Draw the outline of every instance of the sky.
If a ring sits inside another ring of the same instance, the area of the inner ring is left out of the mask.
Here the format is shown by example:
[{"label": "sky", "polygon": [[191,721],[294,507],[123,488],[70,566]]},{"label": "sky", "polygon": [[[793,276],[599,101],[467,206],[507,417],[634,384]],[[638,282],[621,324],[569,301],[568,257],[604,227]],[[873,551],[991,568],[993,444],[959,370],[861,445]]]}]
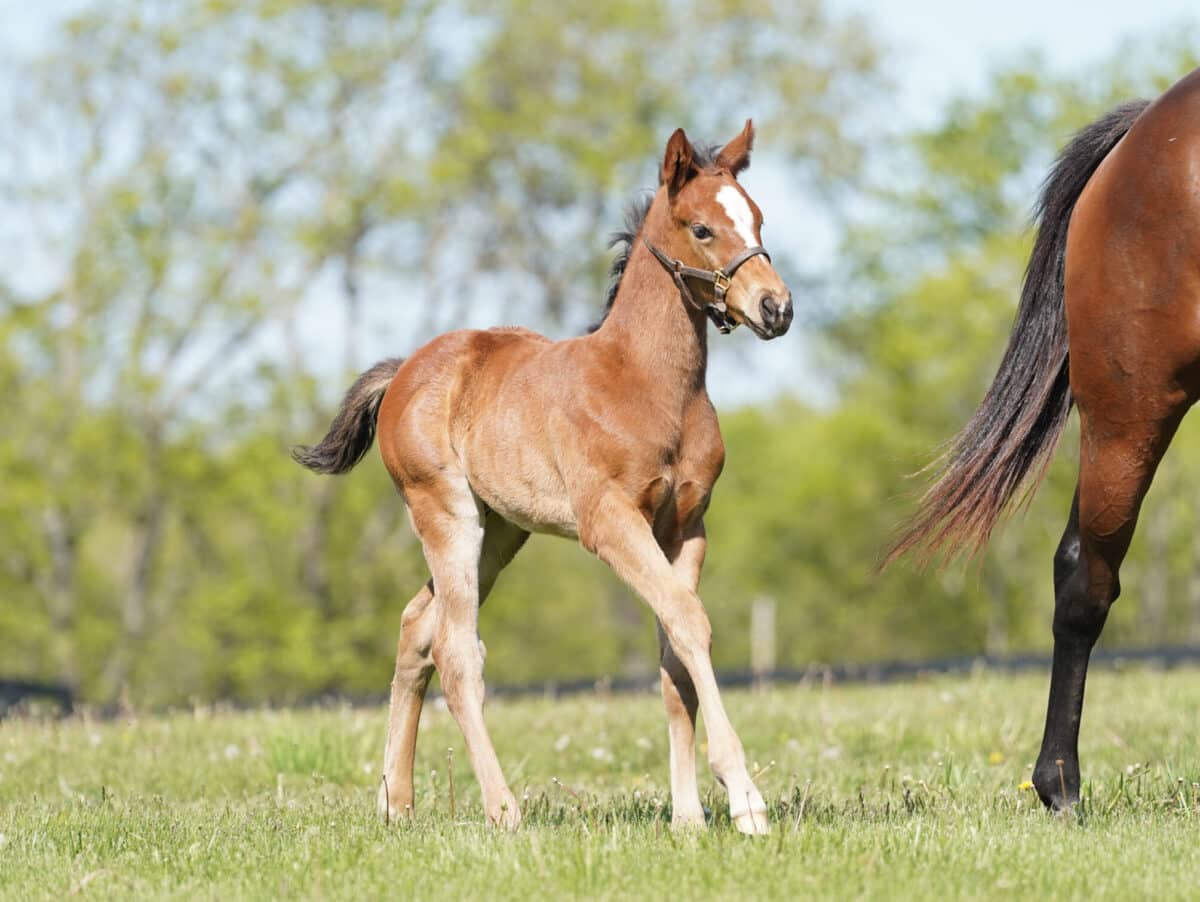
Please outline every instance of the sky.
[{"label": "sky", "polygon": [[[932,119],[942,101],[961,91],[981,88],[990,69],[1022,52],[1037,48],[1056,67],[1071,68],[1113,52],[1124,37],[1157,33],[1174,24],[1200,20],[1200,3],[1194,0],[1005,0],[998,3],[967,0],[826,0],[833,12],[851,12],[864,15],[894,49],[901,110],[916,122]],[[0,0],[0,54],[36,51],[63,16],[86,5],[86,0]]]},{"label": "sky", "polygon": [[[1112,54],[1125,39],[1159,34],[1176,25],[1200,21],[1200,0],[1014,0],[986,3],[968,0],[827,0],[832,12],[863,14],[891,52],[891,75],[897,91],[893,129],[933,123],[944,102],[957,95],[982,91],[991,71],[1032,51],[1039,52],[1053,69],[1072,70]],[[815,401],[821,401],[820,377],[806,371],[794,337],[790,336],[759,348],[745,335],[733,339],[740,353],[715,356],[709,389],[721,407],[766,399],[781,392],[796,392]],[[43,47],[59,21],[88,0],[0,0],[0,58],[33,54]],[[770,234],[763,234],[768,245],[796,254],[796,259],[832,253],[831,238],[820,234],[804,204],[777,202],[768,217]],[[761,164],[742,177],[749,193],[760,198],[794,198],[787,172]],[[395,353],[397,349],[383,348],[380,353]]]},{"label": "sky", "polygon": [[891,46],[896,60],[901,110],[916,123],[931,121],[942,102],[959,93],[979,91],[992,68],[1033,49],[1041,52],[1053,67],[1063,69],[1079,67],[1113,53],[1128,37],[1160,34],[1173,25],[1200,21],[1200,4],[1195,0],[1012,0],[984,3],[979,0],[829,0],[832,10],[864,14]]}]

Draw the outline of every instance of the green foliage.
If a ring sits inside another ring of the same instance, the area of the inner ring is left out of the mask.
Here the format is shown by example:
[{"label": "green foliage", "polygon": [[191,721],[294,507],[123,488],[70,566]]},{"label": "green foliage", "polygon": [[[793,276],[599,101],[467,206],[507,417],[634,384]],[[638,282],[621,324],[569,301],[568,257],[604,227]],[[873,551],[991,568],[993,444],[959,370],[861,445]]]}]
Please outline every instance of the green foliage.
[{"label": "green foliage", "polygon": [[[1028,516],[999,536],[979,569],[873,572],[880,548],[909,505],[907,480],[970,415],[999,360],[1030,242],[1024,226],[1038,180],[1069,133],[1121,98],[1156,91],[1196,61],[1186,35],[1123,50],[1117,59],[1076,76],[1048,73],[1036,58],[998,72],[985,96],[956,99],[932,129],[893,142],[878,123],[887,88],[881,47],[861,20],[832,15],[822,2],[474,3],[192,0],[157,6],[126,0],[73,18],[45,60],[12,73],[0,118],[18,138],[0,149],[0,207],[30,223],[8,265],[0,289],[0,672],[69,682],[89,701],[171,704],[189,699],[290,700],[327,694],[382,695],[403,607],[428,576],[398,498],[373,456],[349,478],[317,479],[288,460],[287,445],[316,437],[350,375],[368,364],[367,335],[387,335],[401,353],[443,328],[518,320],[564,335],[596,315],[606,261],[599,241],[634,188],[652,184],[663,137],[682,122],[695,137],[728,135],[753,114],[772,162],[839,223],[867,210],[846,234],[835,315],[815,337],[835,394],[826,407],[782,399],[764,408],[722,412],[730,460],[708,519],[712,543],[703,590],[715,626],[718,665],[745,668],[750,600],[776,598],[780,664],[1025,649],[1048,643],[1049,559],[1073,488],[1071,436]],[[503,577],[480,617],[490,677],[502,683],[655,672],[655,639],[645,608],[577,546],[537,537]],[[1200,439],[1185,429],[1159,477],[1124,584],[1147,603],[1117,605],[1108,635],[1118,643],[1200,636],[1200,577],[1193,561],[1190,449]]]},{"label": "green foliage", "polygon": [[[634,185],[652,184],[663,137],[677,124],[731,135],[748,113],[779,135],[772,145],[816,181],[843,182],[862,142],[841,136],[831,115],[851,116],[880,84],[872,43],[860,23],[829,18],[818,3],[761,5],[779,24],[760,48],[764,71],[718,66],[691,51],[715,38],[746,48],[761,28],[747,10],[726,4],[450,3],[189,2],[156,7],[128,0],[73,17],[46,58],[12,73],[3,117],[23,139],[6,144],[0,199],[31,222],[22,247],[50,263],[29,279],[14,265],[0,285],[2,464],[5,484],[0,651],[5,673],[67,680],[90,699],[166,702],[195,697],[284,700],[330,692],[372,695],[384,690],[401,609],[427,575],[387,478],[373,465],[342,481],[318,480],[290,463],[286,446],[317,434],[347,374],[362,368],[364,333],[386,320],[405,349],[417,337],[487,315],[579,326],[598,310],[604,261],[600,240]],[[576,550],[537,543],[484,616],[499,668],[515,680],[646,669],[651,645],[639,607]],[[790,97],[798,86],[820,84],[826,91]],[[304,336],[315,314],[321,319],[318,341]],[[810,111],[812,129],[787,125]]]}]

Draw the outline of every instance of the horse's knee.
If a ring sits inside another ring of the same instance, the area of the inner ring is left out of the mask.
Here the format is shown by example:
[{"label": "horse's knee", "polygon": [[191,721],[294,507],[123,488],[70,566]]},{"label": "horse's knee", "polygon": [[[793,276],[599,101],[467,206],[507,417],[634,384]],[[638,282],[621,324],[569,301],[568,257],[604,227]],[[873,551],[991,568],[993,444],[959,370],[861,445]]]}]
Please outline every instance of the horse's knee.
[{"label": "horse's knee", "polygon": [[692,593],[681,594],[677,602],[671,606],[670,616],[663,616],[664,628],[670,644],[669,652],[674,654],[685,667],[690,667],[696,655],[707,655],[711,652],[712,638],[711,622],[699,598]]}]

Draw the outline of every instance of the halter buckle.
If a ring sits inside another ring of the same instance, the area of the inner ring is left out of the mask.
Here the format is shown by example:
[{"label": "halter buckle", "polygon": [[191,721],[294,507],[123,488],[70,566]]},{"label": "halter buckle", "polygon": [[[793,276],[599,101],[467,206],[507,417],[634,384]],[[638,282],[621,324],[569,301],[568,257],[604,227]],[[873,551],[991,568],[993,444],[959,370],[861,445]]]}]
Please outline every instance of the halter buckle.
[{"label": "halter buckle", "polygon": [[722,270],[718,269],[712,273],[715,292],[720,296],[723,296],[731,286],[732,278]]},{"label": "halter buckle", "polygon": [[719,301],[708,305],[706,309],[710,319],[721,334],[729,334],[737,324],[729,317],[727,307],[723,301]]}]

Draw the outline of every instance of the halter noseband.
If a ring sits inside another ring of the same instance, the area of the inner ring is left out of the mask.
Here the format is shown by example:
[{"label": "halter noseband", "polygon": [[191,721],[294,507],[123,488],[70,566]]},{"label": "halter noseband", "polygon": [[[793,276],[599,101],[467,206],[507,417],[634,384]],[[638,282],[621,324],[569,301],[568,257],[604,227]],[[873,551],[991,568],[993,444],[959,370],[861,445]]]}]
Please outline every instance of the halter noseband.
[{"label": "halter noseband", "polygon": [[[739,324],[730,317],[724,298],[738,269],[753,256],[762,255],[770,262],[770,256],[762,246],[748,247],[735,257],[723,268],[709,271],[684,265],[679,259],[672,260],[643,237],[643,242],[662,266],[671,274],[683,298],[696,309],[706,313],[722,334],[728,334]],[[694,278],[713,284],[713,301],[704,305],[697,301],[683,279]]]}]

